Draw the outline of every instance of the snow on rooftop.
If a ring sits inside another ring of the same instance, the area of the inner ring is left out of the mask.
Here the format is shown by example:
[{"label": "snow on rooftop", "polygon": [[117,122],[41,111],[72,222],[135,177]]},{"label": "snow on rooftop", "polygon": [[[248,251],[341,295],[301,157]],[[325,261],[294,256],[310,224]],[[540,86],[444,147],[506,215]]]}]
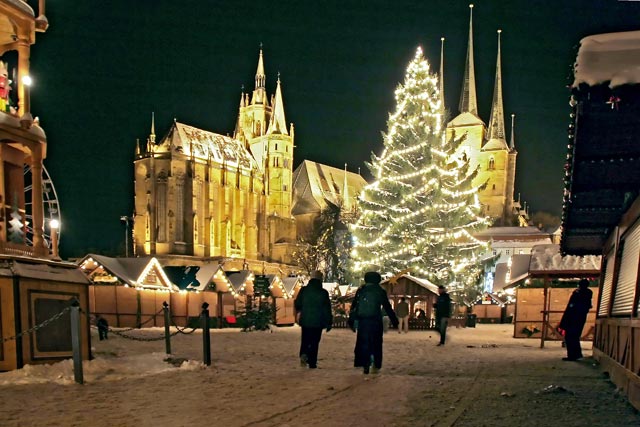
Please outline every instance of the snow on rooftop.
[{"label": "snow on rooftop", "polygon": [[591,86],[607,82],[611,88],[626,84],[640,84],[640,31],[625,32],[599,34],[586,37],[581,40],[575,67],[575,79],[572,87],[577,87],[580,83],[585,83]]},{"label": "snow on rooftop", "polygon": [[588,272],[600,271],[601,259],[600,255],[574,256],[570,255],[564,256],[561,255],[559,245],[555,244],[548,244],[535,246],[532,250],[529,271],[577,271],[582,270]]}]

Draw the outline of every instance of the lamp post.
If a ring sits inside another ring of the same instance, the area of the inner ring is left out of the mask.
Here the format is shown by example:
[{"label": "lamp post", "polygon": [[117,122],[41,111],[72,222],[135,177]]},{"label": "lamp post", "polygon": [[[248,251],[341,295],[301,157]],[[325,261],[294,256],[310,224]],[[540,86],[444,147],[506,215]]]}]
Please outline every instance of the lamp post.
[{"label": "lamp post", "polygon": [[57,219],[53,219],[49,221],[51,236],[52,251],[53,259],[56,260],[60,260],[59,254],[58,241],[58,232],[60,225],[59,221]]},{"label": "lamp post", "polygon": [[30,87],[32,84],[32,78],[28,75],[24,75],[22,78],[22,83],[24,86],[24,95],[25,99],[23,105],[24,110],[22,115],[20,119],[21,126],[27,129],[31,127],[33,123],[33,117],[30,110]]},{"label": "lamp post", "polygon": [[120,220],[125,223],[125,257],[127,257],[128,259],[129,253],[129,245],[128,241],[129,231],[129,222],[130,224],[131,217],[126,216],[122,216],[121,215]]}]

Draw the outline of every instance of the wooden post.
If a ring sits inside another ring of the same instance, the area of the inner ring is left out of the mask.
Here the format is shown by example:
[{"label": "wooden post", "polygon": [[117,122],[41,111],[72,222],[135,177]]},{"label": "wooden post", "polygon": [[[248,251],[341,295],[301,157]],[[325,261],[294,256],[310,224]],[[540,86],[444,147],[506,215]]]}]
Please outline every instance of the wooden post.
[{"label": "wooden post", "polygon": [[544,296],[543,301],[542,322],[541,339],[540,348],[544,348],[545,336],[547,331],[548,311],[549,289],[548,291],[549,281],[548,275],[543,278],[544,287],[543,296]]},{"label": "wooden post", "polygon": [[203,361],[205,365],[210,366],[211,364],[210,334],[209,323],[209,312],[208,308],[209,304],[205,301],[202,305],[202,324],[203,346]]},{"label": "wooden post", "polygon": [[165,342],[166,354],[171,355],[171,349],[170,318],[169,305],[165,300],[162,305],[163,305],[164,319]]},{"label": "wooden post", "polygon": [[71,323],[71,333],[72,347],[74,371],[74,379],[76,383],[83,384],[82,348],[81,343],[80,309],[80,303],[75,297],[71,304],[71,311],[70,315]]},{"label": "wooden post", "polygon": [[219,291],[217,293],[217,314],[218,320],[217,325],[218,329],[222,329],[223,325],[223,312],[224,314],[223,307],[223,293]]}]

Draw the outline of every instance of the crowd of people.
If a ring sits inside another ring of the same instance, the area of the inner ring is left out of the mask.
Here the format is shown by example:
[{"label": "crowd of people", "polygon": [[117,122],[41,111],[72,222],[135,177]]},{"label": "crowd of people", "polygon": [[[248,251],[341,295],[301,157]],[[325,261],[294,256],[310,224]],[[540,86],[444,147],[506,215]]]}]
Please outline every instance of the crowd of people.
[{"label": "crowd of people", "polygon": [[[351,329],[357,333],[354,354],[354,367],[363,368],[363,374],[376,373],[382,368],[383,350],[383,334],[386,330],[385,321],[391,322],[392,327],[397,328],[399,333],[408,333],[409,306],[404,296],[393,310],[386,292],[380,285],[382,278],[380,274],[372,271],[364,275],[364,283],[357,291],[351,305],[348,322]],[[313,271],[307,285],[301,289],[295,301],[296,319],[302,330],[299,354],[301,366],[307,366],[311,369],[316,369],[317,365],[319,345],[323,330],[331,331],[333,320],[329,292],[322,287],[323,275],[321,271]],[[444,286],[439,286],[439,295],[434,306],[436,314],[436,325],[440,335],[439,347],[445,344],[446,330],[451,312],[451,300]]]},{"label": "crowd of people", "polygon": [[[410,307],[403,296],[393,310],[386,292],[380,285],[382,278],[379,273],[371,271],[364,274],[364,284],[358,288],[351,305],[348,321],[350,328],[357,333],[354,354],[354,367],[362,368],[364,374],[376,373],[382,368],[383,352],[383,334],[388,328],[388,322],[401,333],[408,333]],[[331,331],[333,320],[329,292],[322,287],[323,275],[321,271],[314,271],[308,284],[301,289],[295,301],[296,319],[302,330],[301,342],[299,354],[301,366],[307,366],[311,369],[317,368],[319,345],[323,330]],[[579,287],[573,292],[558,328],[564,335],[568,356],[562,360],[573,361],[581,359],[580,337],[591,305],[592,293],[588,288],[589,281],[584,279],[579,282]],[[437,299],[433,305],[435,312],[435,327],[440,336],[438,346],[444,346],[446,342],[446,333],[451,313],[452,301],[445,287],[439,285]],[[426,316],[423,309],[416,312],[418,318]]]}]

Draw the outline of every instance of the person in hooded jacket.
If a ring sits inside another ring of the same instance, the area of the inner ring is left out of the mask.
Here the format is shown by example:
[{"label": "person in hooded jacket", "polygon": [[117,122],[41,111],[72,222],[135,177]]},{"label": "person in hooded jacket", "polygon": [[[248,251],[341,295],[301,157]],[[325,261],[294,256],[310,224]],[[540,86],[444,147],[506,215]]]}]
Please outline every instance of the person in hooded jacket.
[{"label": "person in hooded jacket", "polygon": [[332,327],[332,317],[331,304],[328,292],[322,287],[323,279],[323,274],[319,271],[315,271],[311,273],[311,278],[306,286],[301,289],[294,303],[296,314],[297,323],[300,325],[302,330],[300,351],[299,353],[301,366],[307,366],[312,369],[317,368],[317,363],[319,344],[321,338],[322,330],[330,331]]},{"label": "person in hooded jacket", "polygon": [[386,291],[380,286],[381,278],[380,274],[376,272],[367,272],[364,277],[366,283],[358,289],[352,305],[349,322],[351,327],[355,330],[354,323],[357,319],[357,334],[355,350],[354,366],[363,368],[364,374],[369,374],[373,358],[373,373],[377,373],[382,368],[383,332],[383,324],[381,308],[385,311],[393,327],[397,327],[398,319],[390,304]]}]

